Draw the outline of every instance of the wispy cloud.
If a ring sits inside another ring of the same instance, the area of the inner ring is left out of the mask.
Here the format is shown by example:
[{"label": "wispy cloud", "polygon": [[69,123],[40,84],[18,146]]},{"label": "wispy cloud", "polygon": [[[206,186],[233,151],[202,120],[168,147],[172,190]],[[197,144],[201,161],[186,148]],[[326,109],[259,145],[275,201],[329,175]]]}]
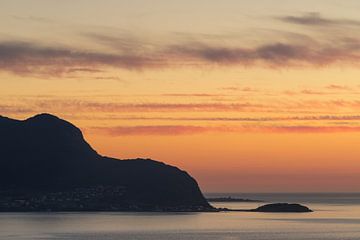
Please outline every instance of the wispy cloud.
[{"label": "wispy cloud", "polygon": [[202,126],[180,125],[143,125],[141,126],[127,126],[105,127],[95,127],[88,129],[91,131],[96,131],[96,132],[113,136],[143,135],[184,135],[208,133],[216,132],[231,133],[244,133],[248,132],[259,133],[326,133],[349,132],[360,132],[360,126]]},{"label": "wispy cloud", "polygon": [[104,119],[121,120],[126,120],[137,121],[135,120],[144,121],[142,120],[149,121],[172,121],[177,122],[175,121],[200,122],[246,122],[244,123],[251,122],[280,122],[284,121],[291,122],[307,122],[324,121],[328,122],[345,121],[360,121],[360,115],[315,115],[311,116],[290,116],[268,117],[170,117],[172,116],[166,117],[156,117],[134,116],[119,116],[117,117],[115,116]]},{"label": "wispy cloud", "polygon": [[60,47],[49,47],[23,42],[2,42],[0,45],[0,69],[12,72],[18,74],[34,74],[32,73],[51,75],[59,75],[73,70],[74,69],[83,70],[93,68],[97,69],[98,67],[107,66],[130,69],[159,66],[157,64],[164,64],[164,62],[160,63],[154,58],[150,58],[145,56],[127,55],[122,55],[93,52],[87,52],[83,50],[62,48]]},{"label": "wispy cloud", "polygon": [[54,109],[54,108],[66,110],[77,111],[87,111],[110,112],[170,112],[174,111],[189,112],[205,111],[203,112],[230,111],[251,111],[257,109],[262,109],[267,108],[267,106],[260,104],[246,102],[240,103],[229,103],[231,104],[223,103],[155,103],[157,102],[149,103],[105,103],[88,101],[74,100],[38,100],[33,102],[34,107],[44,109]]},{"label": "wispy cloud", "polygon": [[79,34],[85,38],[85,39],[95,43],[99,45],[105,46],[113,50],[123,52],[130,54],[134,54],[144,52],[150,48],[154,48],[153,44],[149,43],[134,36],[128,32],[124,32],[117,35],[105,34],[94,32],[87,32]]},{"label": "wispy cloud", "polygon": [[255,88],[251,87],[238,87],[232,86],[234,87],[226,87],[220,88],[221,90],[232,91],[248,92],[259,92],[259,90]]},{"label": "wispy cloud", "polygon": [[326,92],[318,91],[307,89],[305,89],[301,91],[301,94],[310,95],[326,95],[330,93]]},{"label": "wispy cloud", "polygon": [[347,86],[341,85],[332,84],[325,87],[328,89],[333,90],[351,90],[351,88]]},{"label": "wispy cloud", "polygon": [[173,97],[216,97],[225,96],[227,95],[219,94],[203,93],[169,93],[167,94],[163,94],[160,96]]},{"label": "wispy cloud", "polygon": [[0,107],[0,115],[17,114],[29,114],[33,113],[33,109],[32,111],[31,107],[23,107],[11,105],[7,105],[1,104]]},{"label": "wispy cloud", "polygon": [[104,72],[103,70],[92,68],[70,68],[65,72],[70,73],[84,72],[93,73],[100,73]]},{"label": "wispy cloud", "polygon": [[304,100],[294,99],[274,100],[270,102],[262,101],[246,101],[224,102],[194,102],[190,103],[176,102],[172,103],[154,102],[145,102],[141,103],[127,102],[109,102],[90,100],[68,99],[62,99],[49,97],[41,98],[37,97],[33,98],[16,99],[16,103],[11,103],[7,100],[7,107],[3,112],[6,113],[6,109],[14,108],[24,108],[31,109],[31,112],[60,112],[69,113],[73,112],[80,113],[135,113],[166,113],[179,112],[210,113],[224,113],[228,112],[237,113],[273,113],[326,114],[332,113],[340,114],[345,113],[349,114],[357,112],[360,108],[360,101],[356,100],[334,99],[336,100]]},{"label": "wispy cloud", "polygon": [[[190,42],[173,45],[165,45],[154,47],[144,47],[142,43],[135,43],[130,48],[127,43],[119,42],[114,43],[118,48],[111,51],[87,51],[83,49],[48,46],[26,42],[0,42],[0,70],[7,71],[21,75],[38,75],[59,76],[85,70],[89,73],[96,73],[108,67],[132,70],[140,70],[156,68],[171,68],[193,66],[205,66],[212,65],[231,66],[235,65],[245,67],[258,66],[274,68],[305,67],[321,67],[333,64],[343,64],[356,66],[360,58],[360,40],[354,39],[338,40],[336,45],[328,43],[303,43],[279,42],[263,44],[256,47],[217,45]],[[106,41],[117,41],[111,38]]]},{"label": "wispy cloud", "polygon": [[214,63],[222,65],[238,65],[249,66],[260,65],[270,67],[282,68],[286,67],[307,66],[319,67],[337,63],[345,63],[354,65],[360,58],[360,41],[358,45],[356,42],[340,42],[336,45],[321,44],[305,45],[294,45],[290,43],[281,43],[267,44],[252,48],[243,48],[221,47],[207,46],[202,44],[194,45],[181,45],[170,47],[172,48],[168,51],[179,58],[179,56],[184,59],[201,60],[210,63]]},{"label": "wispy cloud", "polygon": [[206,127],[196,126],[186,126],[176,125],[164,126],[158,125],[160,126],[129,126],[107,127],[95,127],[90,129],[90,130],[114,136],[139,135],[182,135],[195,134],[207,132],[212,130]]},{"label": "wispy cloud", "polygon": [[346,19],[335,19],[327,18],[323,17],[320,13],[316,12],[310,12],[299,16],[287,16],[277,18],[285,22],[310,26],[337,26],[342,25],[342,26],[346,25],[355,26],[360,26],[360,21],[356,20]]},{"label": "wispy cloud", "polygon": [[15,19],[27,22],[31,21],[41,23],[47,23],[45,24],[53,23],[54,21],[54,20],[49,18],[36,16],[25,16],[14,15],[10,16],[14,19]]}]

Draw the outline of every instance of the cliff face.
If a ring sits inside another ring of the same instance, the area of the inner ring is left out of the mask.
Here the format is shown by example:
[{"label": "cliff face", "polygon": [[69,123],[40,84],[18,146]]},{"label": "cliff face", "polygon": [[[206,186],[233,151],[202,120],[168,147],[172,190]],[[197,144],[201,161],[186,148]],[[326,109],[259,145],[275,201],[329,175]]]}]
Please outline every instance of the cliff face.
[{"label": "cliff face", "polygon": [[100,156],[84,139],[80,130],[70,123],[48,114],[41,114],[23,121],[0,117],[0,194],[12,201],[15,197],[21,199],[19,204],[12,205],[5,202],[2,206],[0,201],[0,210],[54,210],[58,211],[69,210],[129,210],[150,211],[154,210],[165,211],[199,211],[212,209],[203,196],[195,180],[185,172],[163,163],[147,159],[121,160]]}]

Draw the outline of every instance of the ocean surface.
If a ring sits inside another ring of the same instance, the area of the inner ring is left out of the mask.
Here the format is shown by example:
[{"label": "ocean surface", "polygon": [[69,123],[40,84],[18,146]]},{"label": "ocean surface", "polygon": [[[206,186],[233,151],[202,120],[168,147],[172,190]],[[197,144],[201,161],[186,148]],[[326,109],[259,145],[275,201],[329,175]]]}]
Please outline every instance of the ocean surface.
[{"label": "ocean surface", "polygon": [[[181,240],[185,239],[194,240],[301,240],[305,239],[318,240],[328,239],[345,240],[360,240],[360,193],[346,194],[228,194],[207,194],[208,197],[228,196],[261,200],[267,202],[285,202],[305,204],[316,212],[310,213],[262,213],[240,212],[202,213],[0,213],[0,240],[6,240],[39,239],[80,240],[102,239],[107,240]],[[213,205],[220,207],[248,209],[254,208],[265,203],[218,203]]]}]

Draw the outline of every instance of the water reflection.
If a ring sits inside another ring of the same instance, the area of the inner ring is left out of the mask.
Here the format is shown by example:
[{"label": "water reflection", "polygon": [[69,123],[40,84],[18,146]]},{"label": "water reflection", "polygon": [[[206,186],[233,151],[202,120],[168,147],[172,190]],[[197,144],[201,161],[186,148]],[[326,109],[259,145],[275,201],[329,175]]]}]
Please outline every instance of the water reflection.
[{"label": "water reflection", "polygon": [[[306,204],[316,212],[299,214],[289,213],[261,213],[239,212],[205,213],[25,213],[0,213],[0,240],[50,239],[79,240],[91,239],[120,240],[124,239],[147,240],[170,240],[175,239],[179,240],[186,239],[203,240],[221,239],[228,240],[232,239],[249,240],[278,240],[284,239],[288,240],[313,239],[335,239],[356,240],[360,239],[360,203],[356,202],[343,204],[332,201],[328,203],[318,203],[321,201],[314,201]],[[225,203],[216,205],[219,207],[238,208],[255,208],[262,203]]]}]

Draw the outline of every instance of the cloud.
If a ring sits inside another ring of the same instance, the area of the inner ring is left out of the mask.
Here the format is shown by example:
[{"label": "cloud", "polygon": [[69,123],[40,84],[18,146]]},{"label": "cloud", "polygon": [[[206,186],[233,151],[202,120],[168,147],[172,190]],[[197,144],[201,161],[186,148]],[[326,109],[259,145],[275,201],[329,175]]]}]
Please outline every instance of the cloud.
[{"label": "cloud", "polygon": [[102,103],[98,102],[75,100],[47,100],[37,100],[32,103],[35,109],[60,109],[69,111],[106,112],[171,112],[175,111],[184,112],[196,112],[201,111],[205,112],[228,111],[251,111],[257,109],[263,109],[268,107],[260,104],[246,102],[229,104],[225,103],[153,103]]},{"label": "cloud", "polygon": [[1,104],[0,107],[0,117],[3,114],[28,114],[33,113],[33,109],[32,111],[31,107],[22,107],[9,105],[5,105]]},{"label": "cloud", "polygon": [[290,23],[303,25],[312,26],[338,26],[342,25],[355,26],[360,26],[360,21],[348,19],[334,19],[326,18],[322,17],[320,13],[316,12],[310,12],[304,14],[300,16],[288,16],[277,18],[282,21]]},{"label": "cloud", "polygon": [[337,63],[350,64],[354,65],[360,58],[359,49],[360,51],[360,43],[354,40],[340,42],[336,45],[322,44],[302,45],[298,44],[284,43],[265,44],[254,48],[215,47],[201,44],[194,44],[173,46],[169,49],[169,53],[176,56],[176,58],[188,59],[189,62],[195,62],[199,60],[210,63],[222,65],[263,66],[280,68],[303,66],[304,67],[315,67],[324,66]]},{"label": "cloud", "polygon": [[282,91],[283,94],[291,96],[300,95],[320,95],[318,96],[325,95],[337,95],[346,93],[347,94],[359,94],[359,92],[355,89],[352,88],[348,86],[332,84],[326,86],[322,89],[321,90],[307,89],[303,89],[298,91],[288,90]]},{"label": "cloud", "polygon": [[155,59],[144,56],[130,55],[122,55],[93,52],[87,52],[82,50],[42,46],[30,43],[22,42],[0,42],[0,69],[12,72],[18,74],[31,74],[33,73],[51,75],[59,75],[72,70],[73,69],[82,69],[97,68],[103,66],[107,66],[130,69],[137,69],[147,67],[153,67],[158,65]]},{"label": "cloud", "polygon": [[360,126],[206,126],[172,125],[144,125],[140,126],[126,126],[104,127],[94,127],[87,130],[99,133],[114,136],[125,136],[134,135],[138,136],[145,135],[187,135],[209,133],[250,133],[248,132],[257,133],[328,133],[351,132],[360,132]]},{"label": "cloud", "polygon": [[54,20],[49,18],[42,17],[36,16],[24,16],[12,15],[11,17],[15,19],[28,22],[31,21],[40,23],[44,23],[48,24],[50,23],[54,23]]},{"label": "cloud", "polygon": [[0,42],[0,70],[11,72],[20,75],[31,75],[62,76],[76,72],[84,71],[90,73],[99,73],[108,67],[131,70],[139,70],[157,68],[172,68],[177,67],[218,65],[225,66],[231,66],[235,65],[245,67],[258,66],[274,68],[305,67],[321,67],[333,64],[339,64],[356,65],[360,59],[360,41],[354,39],[338,41],[336,45],[327,43],[297,44],[279,42],[260,45],[256,47],[241,47],[217,46],[195,43],[186,43],[168,46],[164,45],[155,49],[143,49],[141,43],[135,45],[132,51],[114,50],[110,52],[98,51],[87,51],[82,49],[48,46],[25,42]]},{"label": "cloud", "polygon": [[197,126],[186,126],[173,125],[169,126],[126,126],[110,127],[106,128],[100,127],[91,128],[90,130],[94,130],[98,132],[114,136],[138,135],[183,135],[203,133],[209,131],[210,129],[205,127]]},{"label": "cloud", "polygon": [[351,90],[348,86],[340,85],[332,84],[325,87],[328,89],[333,90]]},{"label": "cloud", "polygon": [[310,95],[326,95],[330,93],[327,92],[317,91],[306,89],[305,89],[301,91],[301,94]]},{"label": "cloud", "polygon": [[111,101],[107,102],[93,100],[94,97],[82,100],[74,98],[63,99],[51,96],[39,97],[21,97],[17,96],[12,100],[8,98],[2,98],[3,104],[7,104],[7,109],[14,108],[12,109],[21,108],[31,109],[32,112],[76,113],[80,114],[89,113],[112,113],[116,114],[137,113],[172,113],[176,112],[193,113],[219,113],[223,112],[242,113],[263,113],[310,114],[328,114],[330,108],[332,113],[337,114],[348,113],[346,114],[357,113],[360,108],[360,100],[343,100],[345,99],[323,100],[281,99],[269,102],[249,101],[221,102],[216,101],[204,102],[157,102],[116,102]]},{"label": "cloud", "polygon": [[160,96],[173,97],[216,97],[227,96],[222,94],[217,94],[201,93],[171,93],[167,94],[163,94]]},{"label": "cloud", "polygon": [[118,117],[114,116],[109,119],[116,120],[130,120],[132,121],[137,120],[144,121],[142,120],[149,121],[183,121],[206,122],[276,122],[285,121],[289,122],[296,121],[304,121],[304,122],[308,121],[312,122],[313,121],[327,121],[331,122],[342,121],[360,121],[360,115],[322,115],[318,116],[306,116],[276,117],[156,117],[134,116],[120,116]]},{"label": "cloud", "polygon": [[[209,41],[207,34],[199,34],[191,38],[180,38],[176,35],[170,35],[168,39],[160,40],[139,34],[133,34],[129,31],[116,31],[112,30],[110,34],[103,30],[91,32],[80,31],[76,35],[86,42],[85,46],[97,46],[90,51],[76,47],[58,47],[50,44],[46,45],[35,42],[26,42],[16,39],[0,42],[0,70],[6,71],[20,75],[59,76],[64,76],[82,71],[91,74],[101,73],[106,67],[131,70],[140,70],[158,68],[196,67],[213,66],[265,67],[272,68],[307,67],[322,67],[334,64],[353,66],[358,66],[360,58],[360,41],[359,34],[352,29],[348,30],[347,26],[360,26],[360,21],[349,19],[335,19],[323,17],[320,13],[306,13],[298,16],[284,16],[276,18],[287,23],[308,26],[327,26],[332,28],[322,30],[320,37],[318,32],[308,30],[306,34],[299,32],[287,32],[285,37],[283,31],[268,31],[263,35],[254,29],[249,33],[238,33],[230,36],[226,34],[218,34],[215,41]],[[240,36],[249,34],[260,41],[251,41],[263,43],[254,46],[245,43]],[[33,19],[29,19],[43,21],[44,19]]]},{"label": "cloud", "polygon": [[80,35],[95,43],[99,45],[105,46],[110,48],[110,49],[122,52],[126,52],[130,54],[133,54],[137,52],[144,52],[147,48],[151,47],[151,44],[139,39],[134,36],[133,36],[128,32],[124,32],[116,36],[108,34],[104,34],[93,32],[85,32]]},{"label": "cloud", "polygon": [[220,90],[233,91],[248,92],[259,92],[259,90],[255,88],[249,87],[222,87],[224,88],[220,88]]},{"label": "cloud", "polygon": [[267,132],[282,133],[329,133],[350,132],[360,132],[360,127],[358,126],[282,126],[278,127],[263,127],[259,129],[263,129],[261,131]]},{"label": "cloud", "polygon": [[85,72],[92,73],[101,73],[105,71],[97,69],[91,68],[69,68],[68,70],[67,68],[67,73]]}]

